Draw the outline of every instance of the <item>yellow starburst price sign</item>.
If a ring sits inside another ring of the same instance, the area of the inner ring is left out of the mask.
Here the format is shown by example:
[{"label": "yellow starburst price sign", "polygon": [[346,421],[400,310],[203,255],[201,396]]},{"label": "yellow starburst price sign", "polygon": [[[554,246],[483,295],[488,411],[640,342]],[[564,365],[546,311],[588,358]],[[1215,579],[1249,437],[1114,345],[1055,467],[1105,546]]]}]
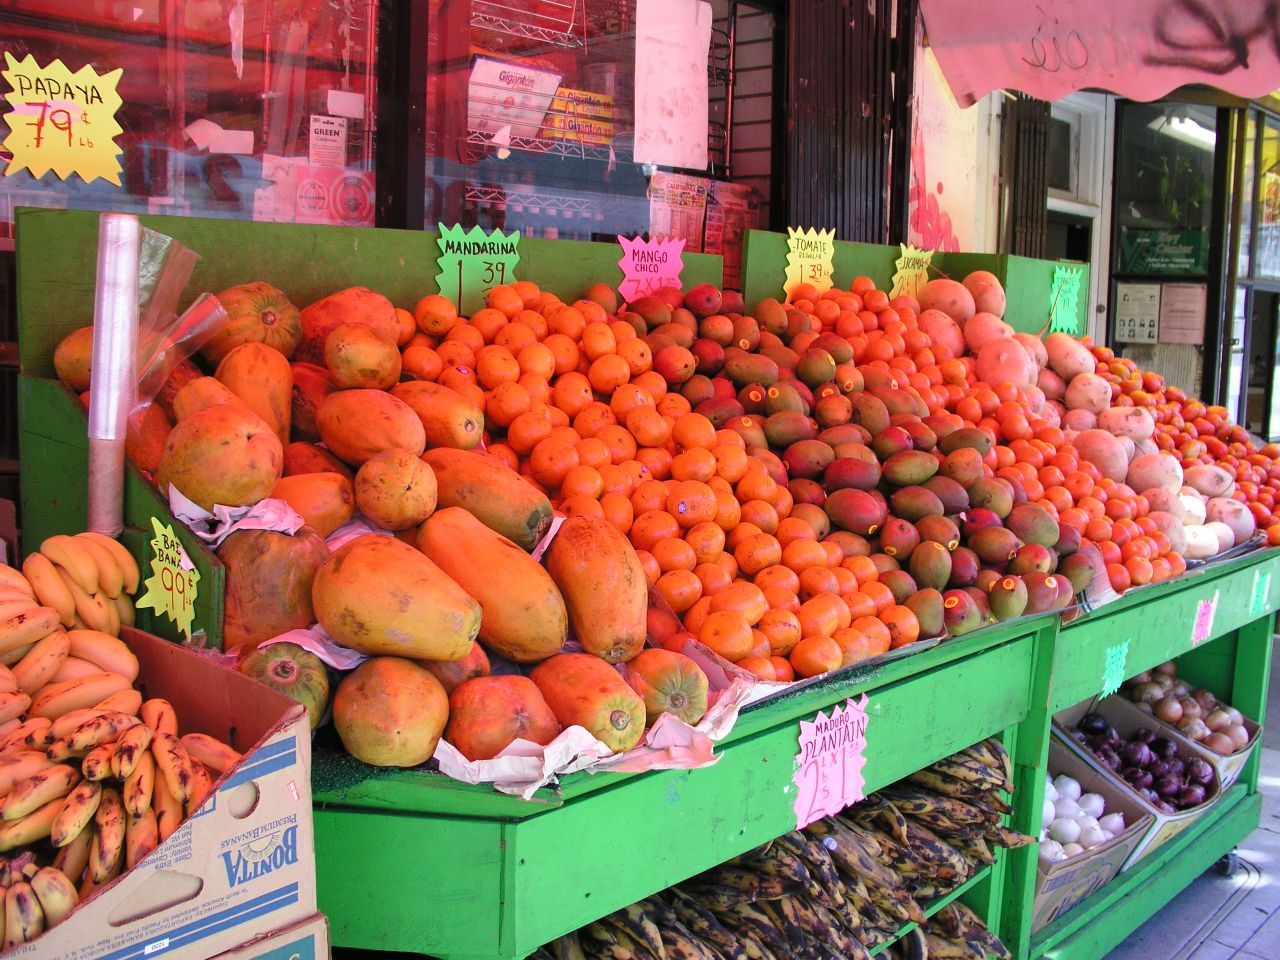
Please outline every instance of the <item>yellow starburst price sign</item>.
[{"label": "yellow starburst price sign", "polygon": [[153,552],[151,563],[152,574],[145,581],[146,592],[136,605],[137,609],[150,608],[174,621],[181,632],[190,640],[192,633],[195,603],[198,593],[199,573],[192,566],[171,525],[162,524],[158,518],[151,517],[154,535],[150,542]]},{"label": "yellow starburst price sign", "polygon": [[10,107],[4,118],[10,131],[2,146],[13,155],[4,172],[9,177],[26,168],[37,178],[51,170],[64,180],[77,173],[87,184],[100,177],[120,186],[121,165],[118,156],[123,152],[113,139],[123,131],[115,118],[122,101],[117,91],[122,67],[99,76],[88,64],[73,73],[60,59],[41,67],[30,54],[19,61],[6,51],[3,76],[10,90],[4,95]]},{"label": "yellow starburst price sign", "polygon": [[895,273],[892,279],[890,297],[895,298],[899,296],[917,296],[922,288],[928,283],[933,251],[920,249],[910,245],[900,244],[901,255],[895,262]]},{"label": "yellow starburst price sign", "polygon": [[835,249],[834,230],[816,230],[812,227],[804,231],[788,226],[788,251],[784,284],[784,292],[787,303],[792,300],[794,289],[801,284],[809,284],[822,293],[832,288],[833,260]]}]

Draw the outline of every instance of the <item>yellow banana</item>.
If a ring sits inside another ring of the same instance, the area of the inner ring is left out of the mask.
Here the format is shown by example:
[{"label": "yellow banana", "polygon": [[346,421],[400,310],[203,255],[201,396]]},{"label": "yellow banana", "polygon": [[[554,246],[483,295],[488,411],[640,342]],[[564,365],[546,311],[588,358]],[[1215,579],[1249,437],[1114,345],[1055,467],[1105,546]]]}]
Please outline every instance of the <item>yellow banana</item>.
[{"label": "yellow banana", "polygon": [[43,738],[42,733],[50,726],[50,722],[45,718],[29,718],[7,734],[0,742],[0,753],[12,748],[20,750],[27,750],[36,744],[37,738],[43,746]]},{"label": "yellow banana", "polygon": [[0,665],[11,667],[19,662],[33,647],[34,643],[16,646],[15,647],[0,654]]},{"label": "yellow banana", "polygon": [[[18,728],[21,727],[23,721],[19,717],[15,717],[0,724],[0,745]],[[4,747],[0,746],[0,754]]]},{"label": "yellow banana", "polygon": [[51,828],[50,841],[56,847],[62,847],[76,838],[92,820],[101,798],[102,788],[100,783],[85,779],[75,787],[66,797]]},{"label": "yellow banana", "polygon": [[221,774],[241,761],[242,755],[226,744],[213,737],[200,733],[188,733],[179,739],[193,759],[201,763],[212,771]]},{"label": "yellow banana", "polygon": [[136,593],[140,580],[140,571],[136,560],[124,545],[117,540],[95,531],[87,531],[77,535],[77,537],[94,540],[112,552],[123,574],[124,581],[123,585],[125,593],[132,594]]},{"label": "yellow banana", "polygon": [[114,775],[112,767],[112,760],[115,748],[115,744],[103,744],[88,753],[81,762],[81,769],[84,777],[91,781],[102,781]]},{"label": "yellow banana", "polygon": [[75,887],[62,871],[54,867],[46,866],[37,871],[29,882],[43,909],[45,928],[49,929],[62,922],[78,903],[78,897]]},{"label": "yellow banana", "polygon": [[0,585],[0,603],[6,603],[20,601],[32,602],[36,600],[30,588],[26,589],[21,589],[16,587],[4,585]]},{"label": "yellow banana", "polygon": [[4,946],[7,951],[34,940],[44,932],[44,921],[43,910],[30,884],[25,881],[10,886],[5,896],[5,931]]},{"label": "yellow banana", "polygon": [[[29,647],[61,626],[57,613],[53,608],[44,606],[31,606],[24,610],[6,613],[0,609],[0,653],[9,653],[23,647]],[[19,660],[25,655],[25,651],[17,656]]]},{"label": "yellow banana", "polygon": [[90,557],[96,567],[98,592],[105,593],[107,597],[113,599],[123,592],[124,573],[115,557],[114,553],[95,540],[78,533],[73,539]]},{"label": "yellow banana", "polygon": [[83,723],[89,720],[108,712],[100,707],[95,706],[71,710],[52,721],[45,740],[50,744],[60,739],[65,739]]},{"label": "yellow banana", "polygon": [[92,706],[112,695],[131,688],[131,682],[120,674],[104,672],[48,685],[33,700],[29,712],[31,716],[45,716],[55,719],[72,710]]},{"label": "yellow banana", "polygon": [[28,751],[0,763],[0,797],[6,797],[22,782],[53,765],[44,752]]},{"label": "yellow banana", "polygon": [[45,752],[49,759],[57,763],[61,763],[65,761],[74,759],[78,760],[84,756],[87,751],[77,751],[72,749],[67,738],[59,738],[49,745]]},{"label": "yellow banana", "polygon": [[52,865],[60,870],[73,884],[78,882],[84,873],[89,861],[90,851],[95,834],[91,821],[81,832],[59,848]]},{"label": "yellow banana", "polygon": [[159,839],[161,843],[167,840],[182,822],[184,813],[182,804],[172,795],[163,776],[157,776],[154,780],[152,799],[152,808],[155,813]]},{"label": "yellow banana", "polygon": [[129,815],[135,818],[140,816],[151,807],[156,773],[156,766],[153,754],[148,751],[140,756],[133,770],[124,781],[122,795],[125,808]]},{"label": "yellow banana", "polygon": [[52,830],[52,825],[63,802],[63,798],[59,797],[50,801],[21,819],[0,824],[0,853],[31,844],[48,836]]},{"label": "yellow banana", "polygon": [[132,715],[138,716],[142,701],[142,696],[139,690],[131,689],[119,691],[105,698],[94,706],[95,709],[104,710],[114,710]]},{"label": "yellow banana", "polygon": [[67,535],[55,535],[48,538],[41,544],[40,552],[65,571],[84,594],[92,595],[98,591],[98,570],[96,564],[83,543]]},{"label": "yellow banana", "polygon": [[120,870],[125,838],[125,821],[123,805],[119,794],[113,789],[108,788],[103,790],[99,805],[94,817],[95,831],[94,842],[90,852],[89,869],[90,877],[95,884],[105,883]]},{"label": "yellow banana", "polygon": [[75,608],[74,597],[55,567],[52,561],[42,553],[34,552],[23,562],[23,571],[30,583],[36,597],[41,604],[54,608],[58,613],[61,623],[65,626],[70,626],[75,620]]},{"label": "yellow banana", "polygon": [[212,791],[213,785],[213,780],[208,771],[201,763],[192,761],[191,766],[193,772],[191,794],[186,803],[186,813],[191,814],[197,811]]},{"label": "yellow banana", "polygon": [[8,666],[0,665],[0,691],[16,689],[20,688],[16,675]]},{"label": "yellow banana", "polygon": [[12,674],[19,689],[33,696],[43,687],[51,681],[70,651],[70,643],[66,630],[56,629],[35,643],[31,650],[12,668]]},{"label": "yellow banana", "polygon": [[113,775],[120,779],[126,779],[133,771],[142,756],[147,754],[154,731],[144,723],[139,723],[123,732],[117,740],[111,762]]},{"label": "yellow banana", "polygon": [[194,767],[191,758],[176,736],[158,730],[153,737],[149,750],[155,759],[155,768],[158,775],[164,778],[170,792],[177,801],[187,806],[196,785]]},{"label": "yellow banana", "polygon": [[115,741],[127,729],[142,722],[137,717],[118,712],[106,712],[80,725],[68,738],[69,747],[74,752],[86,752],[100,745]]},{"label": "yellow banana", "polygon": [[149,806],[139,815],[128,819],[126,823],[126,869],[131,869],[160,843],[156,815]]},{"label": "yellow banana", "polygon": [[157,733],[177,734],[177,720],[175,710],[168,701],[160,698],[153,698],[142,703],[139,712],[140,718]]},{"label": "yellow banana", "polygon": [[103,672],[103,668],[91,662],[70,654],[63,660],[55,674],[49,682],[58,683]]},{"label": "yellow banana", "polygon": [[70,645],[70,655],[95,665],[102,671],[119,673],[132,681],[136,679],[139,671],[139,664],[137,658],[125,643],[114,635],[92,630],[70,630],[68,634]]},{"label": "yellow banana", "polygon": [[26,593],[29,597],[34,595],[30,584],[21,571],[7,564],[0,564],[0,588],[11,588]]},{"label": "yellow banana", "polygon": [[133,600],[127,593],[123,593],[114,600],[117,615],[121,628],[135,626],[136,618],[136,612]]},{"label": "yellow banana", "polygon": [[10,690],[0,693],[0,723],[21,717],[30,707],[31,699],[28,694],[20,690]]},{"label": "yellow banana", "polygon": [[0,803],[0,817],[5,821],[15,821],[21,819],[52,800],[64,798],[81,779],[80,771],[74,766],[59,764],[40,771],[18,784]]},{"label": "yellow banana", "polygon": [[73,597],[76,616],[72,627],[95,629],[115,635],[118,631],[118,619],[113,602],[102,592],[86,593],[66,570],[60,567],[57,567]]}]

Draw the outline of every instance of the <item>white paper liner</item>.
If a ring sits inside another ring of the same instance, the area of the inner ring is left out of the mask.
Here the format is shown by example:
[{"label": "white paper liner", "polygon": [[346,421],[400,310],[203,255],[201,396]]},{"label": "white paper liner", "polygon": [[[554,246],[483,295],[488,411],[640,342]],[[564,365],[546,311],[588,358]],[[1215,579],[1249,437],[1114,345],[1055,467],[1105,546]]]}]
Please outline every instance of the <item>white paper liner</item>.
[{"label": "white paper liner", "polygon": [[291,643],[309,651],[335,670],[350,671],[369,658],[367,655],[338,644],[318,623],[306,628],[301,628],[288,631],[262,642],[258,645],[259,649],[278,643]]},{"label": "white paper liner", "polygon": [[235,530],[268,530],[292,535],[304,525],[304,520],[286,501],[267,497],[250,506],[231,507],[215,504],[213,513],[208,512],[185,496],[172,484],[167,494],[171,513],[182,522],[199,538],[215,548]]}]

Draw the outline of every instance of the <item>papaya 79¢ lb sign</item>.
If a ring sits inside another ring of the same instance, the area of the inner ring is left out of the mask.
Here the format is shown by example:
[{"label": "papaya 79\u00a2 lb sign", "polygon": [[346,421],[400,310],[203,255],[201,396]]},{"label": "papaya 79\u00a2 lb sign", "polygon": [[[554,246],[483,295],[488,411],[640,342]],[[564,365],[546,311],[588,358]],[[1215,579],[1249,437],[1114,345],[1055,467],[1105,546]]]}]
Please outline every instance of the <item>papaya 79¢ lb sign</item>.
[{"label": "papaya 79\u00a2 lb sign", "polygon": [[793,782],[796,794],[793,806],[798,830],[826,816],[832,815],[863,799],[866,735],[868,722],[867,695],[863,694],[860,699],[848,698],[844,704],[834,707],[828,717],[820,710],[812,721],[800,721],[799,745]]}]

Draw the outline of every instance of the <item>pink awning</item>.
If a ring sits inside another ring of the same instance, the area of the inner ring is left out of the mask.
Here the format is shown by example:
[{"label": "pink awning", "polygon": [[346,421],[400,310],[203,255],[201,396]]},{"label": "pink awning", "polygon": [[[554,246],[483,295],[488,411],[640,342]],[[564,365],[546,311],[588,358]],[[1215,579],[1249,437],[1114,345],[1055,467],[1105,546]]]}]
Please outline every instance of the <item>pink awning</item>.
[{"label": "pink awning", "polygon": [[1280,0],[920,0],[927,37],[958,103],[966,107],[993,90],[1012,89],[1049,101],[1083,89],[1103,89],[1140,101],[1154,100],[1185,84],[1205,84],[1251,100],[1280,90]]}]

